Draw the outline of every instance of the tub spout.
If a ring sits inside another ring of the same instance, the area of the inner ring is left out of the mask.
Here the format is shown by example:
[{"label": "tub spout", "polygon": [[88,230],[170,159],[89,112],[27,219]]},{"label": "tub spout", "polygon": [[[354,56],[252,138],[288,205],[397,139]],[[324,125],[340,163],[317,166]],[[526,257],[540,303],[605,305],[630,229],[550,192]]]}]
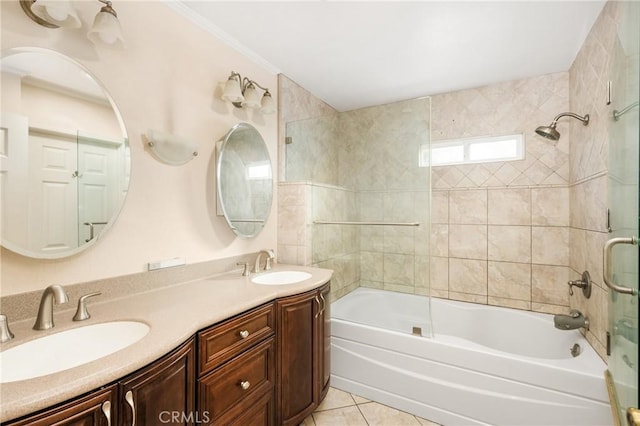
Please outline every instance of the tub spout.
[{"label": "tub spout", "polygon": [[583,315],[580,311],[576,310],[571,310],[569,315],[565,315],[561,314],[554,315],[554,326],[559,329],[564,330],[572,330],[582,328],[589,329],[589,321],[587,317]]}]

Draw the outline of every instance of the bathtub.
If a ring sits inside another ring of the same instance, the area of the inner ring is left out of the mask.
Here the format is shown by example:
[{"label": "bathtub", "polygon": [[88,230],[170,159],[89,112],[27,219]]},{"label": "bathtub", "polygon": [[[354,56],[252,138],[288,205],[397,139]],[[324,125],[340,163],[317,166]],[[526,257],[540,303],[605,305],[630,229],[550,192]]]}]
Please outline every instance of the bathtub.
[{"label": "bathtub", "polygon": [[[613,424],[604,375],[606,365],[578,331],[561,331],[554,328],[551,315],[433,298],[430,303],[433,321],[433,330],[428,320],[429,299],[425,297],[363,288],[358,289],[331,304],[331,380],[332,386],[445,425],[525,425],[608,426]],[[570,350],[577,342],[582,352],[574,358]]]}]

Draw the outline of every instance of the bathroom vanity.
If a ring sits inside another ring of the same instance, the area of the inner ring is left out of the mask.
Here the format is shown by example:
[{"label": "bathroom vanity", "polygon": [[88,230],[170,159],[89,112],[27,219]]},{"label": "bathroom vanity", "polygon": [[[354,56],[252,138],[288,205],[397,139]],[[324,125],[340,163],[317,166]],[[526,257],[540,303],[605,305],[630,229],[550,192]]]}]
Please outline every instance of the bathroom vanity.
[{"label": "bathroom vanity", "polygon": [[[298,283],[285,285],[259,285],[236,272],[168,287],[122,299],[89,306],[93,323],[130,319],[132,306],[144,310],[134,317],[150,326],[150,332],[136,343],[116,353],[78,367],[38,378],[2,384],[2,424],[12,425],[89,424],[94,425],[213,424],[257,425],[298,424],[316,408],[327,393],[329,381],[329,308],[328,299],[331,271],[317,268],[285,267],[310,273],[310,278]],[[56,317],[57,331],[75,326]],[[28,324],[17,323],[14,331],[18,339]],[[285,268],[281,265],[276,265],[274,272]]]}]

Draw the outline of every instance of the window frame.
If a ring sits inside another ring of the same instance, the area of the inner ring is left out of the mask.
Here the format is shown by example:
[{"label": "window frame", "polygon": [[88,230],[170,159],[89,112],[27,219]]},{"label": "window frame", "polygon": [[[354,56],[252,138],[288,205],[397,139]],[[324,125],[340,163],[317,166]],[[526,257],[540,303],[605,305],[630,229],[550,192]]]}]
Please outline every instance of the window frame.
[{"label": "window frame", "polygon": [[[421,165],[425,163],[425,153],[426,155],[427,163],[434,167],[467,164],[473,164],[510,161],[523,160],[525,157],[525,135],[522,133],[493,136],[487,136],[467,138],[452,139],[432,142],[429,151],[421,153]],[[514,156],[474,160],[470,159],[470,147],[479,144],[506,141],[515,140],[516,144],[516,153]],[[436,148],[456,147],[463,146],[463,157],[462,161],[457,161],[435,164],[429,162],[432,160],[431,152]]]}]

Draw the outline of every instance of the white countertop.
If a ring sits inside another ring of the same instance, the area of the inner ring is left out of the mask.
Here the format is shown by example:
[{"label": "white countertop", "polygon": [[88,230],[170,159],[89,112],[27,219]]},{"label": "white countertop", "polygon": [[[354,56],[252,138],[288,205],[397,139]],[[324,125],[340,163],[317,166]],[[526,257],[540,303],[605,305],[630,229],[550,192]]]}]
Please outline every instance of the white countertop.
[{"label": "white countertop", "polygon": [[272,271],[289,270],[305,271],[312,274],[311,278],[298,283],[285,285],[258,285],[251,282],[249,277],[242,277],[238,271],[165,287],[117,299],[100,302],[98,298],[90,299],[87,306],[92,318],[81,322],[72,322],[74,310],[67,310],[54,315],[55,328],[45,331],[32,331],[34,318],[9,324],[16,338],[2,345],[3,350],[35,338],[77,327],[110,321],[126,320],[142,321],[151,327],[149,333],[133,345],[95,361],[64,371],[28,380],[0,384],[0,421],[7,421],[57,404],[115,381],[160,358],[194,335],[197,331],[222,321],[235,315],[278,298],[306,292],[319,287],[331,279],[332,270],[280,264],[275,264]]}]

